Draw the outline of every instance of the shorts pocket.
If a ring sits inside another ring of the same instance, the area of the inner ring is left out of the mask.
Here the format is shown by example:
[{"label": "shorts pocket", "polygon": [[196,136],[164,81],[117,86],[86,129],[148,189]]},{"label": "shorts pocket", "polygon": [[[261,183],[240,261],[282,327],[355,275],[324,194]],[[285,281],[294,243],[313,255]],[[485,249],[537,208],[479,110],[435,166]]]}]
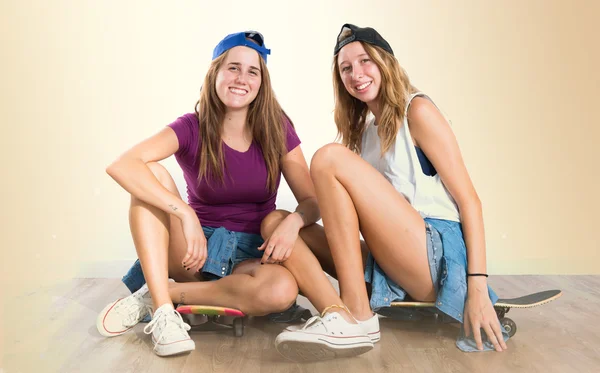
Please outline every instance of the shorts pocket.
[{"label": "shorts pocket", "polygon": [[444,256],[441,261],[441,273],[440,286],[442,286],[453,293],[463,292],[466,291],[466,274],[463,267],[451,260]]}]

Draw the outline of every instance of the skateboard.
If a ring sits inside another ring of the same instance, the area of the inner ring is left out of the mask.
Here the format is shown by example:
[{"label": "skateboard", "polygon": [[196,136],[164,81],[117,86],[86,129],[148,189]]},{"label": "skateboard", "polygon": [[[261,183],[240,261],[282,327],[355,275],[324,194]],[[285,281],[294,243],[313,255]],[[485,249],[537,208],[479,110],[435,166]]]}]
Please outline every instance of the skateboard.
[{"label": "skateboard", "polygon": [[278,323],[291,323],[301,321],[306,321],[313,316],[311,311],[301,306],[296,303],[294,303],[290,308],[283,312],[270,314],[268,317],[271,322]]},{"label": "skateboard", "polygon": [[[207,316],[209,321],[216,325],[226,327],[230,327],[233,331],[233,335],[236,337],[241,337],[244,333],[244,320],[245,314],[239,310],[231,308],[214,306],[200,305],[182,305],[176,309],[180,314],[191,315],[203,315]],[[229,319],[233,318],[231,323],[220,321],[228,317]]]},{"label": "skateboard", "polygon": [[[517,330],[517,325],[513,320],[504,316],[513,308],[529,308],[539,306],[550,302],[562,296],[562,290],[547,290],[530,294],[515,298],[503,299],[498,299],[494,307],[501,324],[509,335],[511,337],[515,335]],[[431,314],[438,315],[442,313],[435,307],[435,303],[431,302],[421,302],[407,301],[405,302],[392,302],[390,307],[383,308],[377,311],[378,314],[392,318],[397,318],[394,309],[399,308],[418,309],[427,311]],[[413,315],[404,315],[406,319],[414,318]],[[456,322],[453,318],[452,321]]]}]

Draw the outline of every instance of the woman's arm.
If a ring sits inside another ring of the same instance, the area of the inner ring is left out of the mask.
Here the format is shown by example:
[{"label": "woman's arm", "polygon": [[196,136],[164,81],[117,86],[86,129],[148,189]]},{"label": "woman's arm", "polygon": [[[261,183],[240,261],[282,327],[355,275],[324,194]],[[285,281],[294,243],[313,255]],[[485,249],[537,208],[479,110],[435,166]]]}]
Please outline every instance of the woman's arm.
[{"label": "woman's arm", "polygon": [[468,273],[486,273],[486,253],[484,227],[481,203],[466,168],[455,137],[448,123],[433,103],[426,99],[417,97],[412,102],[408,112],[411,132],[414,138],[416,145],[420,147],[434,166],[445,186],[457,204],[463,228],[468,260]]},{"label": "woman's arm", "polygon": [[198,219],[192,208],[182,200],[168,191],[157,179],[146,164],[159,161],[174,154],[179,148],[178,138],[172,128],[166,127],[158,133],[136,145],[124,153],[120,157],[107,167],[106,172],[120,185],[133,196],[166,212],[176,216],[181,220],[187,247],[187,253],[183,260],[182,265],[189,269],[197,270],[203,265],[206,254],[206,241]]},{"label": "woman's arm", "polygon": [[[436,169],[443,183],[456,202],[459,210],[467,253],[467,273],[486,273],[486,252],[484,226],[481,202],[472,183],[461,155],[458,144],[450,126],[434,104],[425,98],[415,98],[411,104],[408,113],[411,133],[417,146],[421,148]],[[506,349],[493,307],[489,298],[486,277],[467,277],[468,299],[465,308],[465,327],[468,332],[472,328],[478,347],[482,348],[480,332],[480,327],[484,329],[492,341],[497,340],[494,344],[499,351],[499,344]]]},{"label": "woman's arm", "polygon": [[265,250],[262,260],[263,263],[269,263],[282,262],[288,259],[291,254],[298,237],[300,229],[305,226],[316,223],[320,218],[320,211],[317,203],[316,194],[309,171],[300,146],[298,146],[285,155],[282,160],[282,172],[298,203],[294,213],[290,214],[282,220],[272,233],[259,248],[259,250]]},{"label": "woman's arm", "polygon": [[283,157],[282,164],[282,172],[285,179],[298,202],[295,213],[287,217],[293,219],[296,223],[299,229],[317,222],[320,218],[320,211],[317,202],[316,194],[305,158],[299,145]]},{"label": "woman's arm", "polygon": [[181,219],[186,213],[190,213],[191,208],[183,201],[168,191],[156,178],[147,165],[147,163],[160,161],[174,154],[178,149],[178,139],[172,128],[166,127],[158,133],[134,146],[124,153],[106,168],[106,172],[122,187],[133,196],[166,212],[177,216]]}]

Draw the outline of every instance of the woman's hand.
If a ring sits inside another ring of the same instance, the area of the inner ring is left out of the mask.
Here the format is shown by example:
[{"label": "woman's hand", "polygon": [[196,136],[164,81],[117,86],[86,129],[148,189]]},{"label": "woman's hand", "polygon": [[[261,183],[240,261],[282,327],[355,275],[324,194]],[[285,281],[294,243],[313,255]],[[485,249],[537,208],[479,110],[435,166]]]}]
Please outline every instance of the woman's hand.
[{"label": "woman's hand", "polygon": [[191,212],[184,215],[181,220],[182,223],[183,233],[187,246],[186,254],[183,259],[182,266],[193,273],[198,272],[203,266],[207,257],[207,241],[197,216],[193,210]]},{"label": "woman's hand", "polygon": [[487,281],[484,277],[468,277],[468,293],[464,313],[464,324],[465,332],[467,336],[471,335],[471,330],[479,350],[483,350],[481,331],[483,329],[496,350],[500,352],[507,349],[502,333],[500,324],[496,313],[488,294]]},{"label": "woman's hand", "polygon": [[290,256],[298,238],[299,231],[304,224],[302,217],[297,213],[292,213],[285,218],[276,228],[271,235],[258,249],[262,251],[264,249],[264,254],[261,260],[261,264],[270,263],[280,263],[286,261]]}]

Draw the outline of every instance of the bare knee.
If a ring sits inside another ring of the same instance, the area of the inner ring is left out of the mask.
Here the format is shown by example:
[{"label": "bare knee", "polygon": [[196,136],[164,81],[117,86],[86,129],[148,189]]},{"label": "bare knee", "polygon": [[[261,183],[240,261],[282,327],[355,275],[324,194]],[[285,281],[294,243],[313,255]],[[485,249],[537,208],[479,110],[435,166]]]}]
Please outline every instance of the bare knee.
[{"label": "bare knee", "polygon": [[[277,278],[272,278],[266,283],[261,285],[261,287],[253,301],[254,305],[254,308],[259,315],[265,315],[270,313],[283,312],[293,305],[297,298],[298,294],[298,286],[292,274],[284,268],[278,266],[277,271],[278,272]],[[277,265],[268,265],[272,267]]]},{"label": "bare knee", "polygon": [[150,170],[154,175],[163,185],[168,186],[172,181],[172,177],[164,166],[157,162],[148,162],[146,164]]},{"label": "bare knee", "polygon": [[317,150],[313,157],[311,161],[310,170],[312,176],[314,177],[316,173],[329,169],[336,164],[337,161],[343,158],[345,153],[350,152],[350,150],[344,146],[340,144],[334,143],[330,143]]},{"label": "bare knee", "polygon": [[261,236],[265,239],[271,236],[271,235],[275,229],[290,213],[290,212],[283,210],[275,210],[270,213],[262,220],[261,225]]},{"label": "bare knee", "polygon": [[[168,171],[164,166],[157,162],[148,162],[146,164],[150,170],[160,183],[167,189],[172,193],[179,197],[180,197],[179,192],[175,183],[172,177]],[[141,203],[145,205],[145,202],[142,202],[132,195],[131,197],[132,205]]]}]

